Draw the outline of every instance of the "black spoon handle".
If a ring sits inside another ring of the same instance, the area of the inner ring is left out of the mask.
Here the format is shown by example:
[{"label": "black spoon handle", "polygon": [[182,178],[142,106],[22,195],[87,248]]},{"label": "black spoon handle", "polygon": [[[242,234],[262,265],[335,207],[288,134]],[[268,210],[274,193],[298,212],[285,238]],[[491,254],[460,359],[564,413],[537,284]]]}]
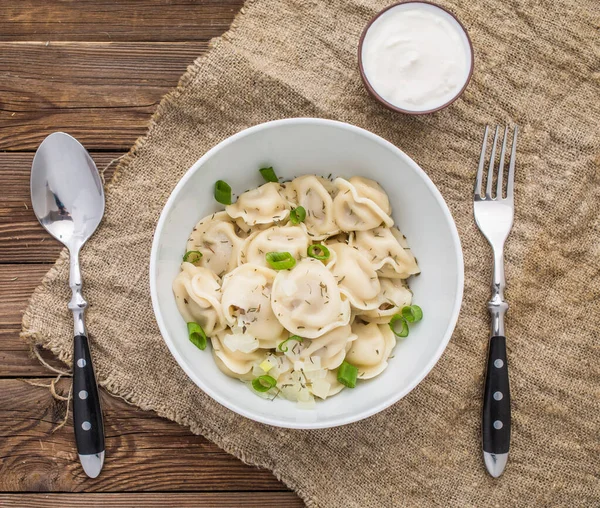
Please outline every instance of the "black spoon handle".
[{"label": "black spoon handle", "polygon": [[84,335],[77,335],[74,339],[73,412],[74,428],[77,448],[79,455],[93,455],[103,453],[105,448],[103,423],[98,390],[88,343],[88,338]]},{"label": "black spoon handle", "polygon": [[495,455],[508,453],[510,445],[511,421],[511,414],[508,367],[506,349],[506,340],[504,336],[495,336],[490,339],[484,395],[482,426],[483,451]]}]

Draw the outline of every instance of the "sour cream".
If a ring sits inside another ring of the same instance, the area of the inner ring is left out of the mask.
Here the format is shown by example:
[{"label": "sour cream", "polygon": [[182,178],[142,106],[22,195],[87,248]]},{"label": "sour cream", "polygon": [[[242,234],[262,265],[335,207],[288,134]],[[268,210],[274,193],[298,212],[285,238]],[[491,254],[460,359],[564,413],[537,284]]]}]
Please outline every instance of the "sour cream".
[{"label": "sour cream", "polygon": [[367,29],[363,38],[361,50],[363,77],[376,95],[396,108],[410,112],[425,112],[439,108],[449,103],[461,93],[469,79],[472,66],[472,49],[467,35],[463,27],[450,13],[434,5],[420,2],[407,2],[392,7],[382,12]]}]

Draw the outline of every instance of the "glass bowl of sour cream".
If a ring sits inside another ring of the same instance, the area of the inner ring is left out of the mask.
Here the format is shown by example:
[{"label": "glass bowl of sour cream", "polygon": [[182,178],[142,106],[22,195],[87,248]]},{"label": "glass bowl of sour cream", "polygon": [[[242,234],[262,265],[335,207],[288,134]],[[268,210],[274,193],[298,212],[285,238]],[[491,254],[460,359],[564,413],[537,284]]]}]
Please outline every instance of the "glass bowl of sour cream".
[{"label": "glass bowl of sour cream", "polygon": [[358,60],[362,79],[370,94],[388,108],[406,114],[427,114],[443,109],[455,101],[467,87],[473,71],[474,61],[472,44],[465,28],[452,13],[432,3],[421,1],[406,1],[389,6],[374,17],[365,28],[359,41]]}]

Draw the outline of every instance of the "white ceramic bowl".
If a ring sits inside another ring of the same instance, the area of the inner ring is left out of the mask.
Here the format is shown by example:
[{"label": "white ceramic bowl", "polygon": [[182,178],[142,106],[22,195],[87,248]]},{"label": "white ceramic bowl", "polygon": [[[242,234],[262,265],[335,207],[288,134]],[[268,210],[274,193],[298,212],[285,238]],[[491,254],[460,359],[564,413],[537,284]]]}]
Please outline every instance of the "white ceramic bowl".
[{"label": "white ceramic bowl", "polygon": [[[422,169],[397,147],[370,132],[348,124],[322,119],[301,118],[269,122],[244,130],[219,143],[194,164],[177,185],[164,207],[155,232],[150,264],[151,293],[155,315],[164,340],[180,366],[199,387],[219,403],[244,416],[269,425],[293,428],[326,428],[361,420],[382,410],[404,397],[426,376],[441,356],[453,332],[459,313],[463,292],[463,260],[459,237],[451,215],[440,193]],[[278,176],[286,179],[303,174],[334,175],[346,177],[361,175],[378,181],[389,195],[395,222],[406,236],[423,274],[410,280],[415,302],[422,307],[425,319],[411,328],[409,338],[399,340],[387,369],[380,375],[317,404],[314,410],[297,409],[295,403],[279,398],[271,402],[256,396],[242,383],[223,374],[217,367],[209,350],[201,351],[189,342],[185,322],[178,312],[171,287],[178,272],[189,233],[199,219],[221,208],[213,199],[214,181],[221,179],[227,181],[236,194],[264,183],[257,168],[273,165]]]}]

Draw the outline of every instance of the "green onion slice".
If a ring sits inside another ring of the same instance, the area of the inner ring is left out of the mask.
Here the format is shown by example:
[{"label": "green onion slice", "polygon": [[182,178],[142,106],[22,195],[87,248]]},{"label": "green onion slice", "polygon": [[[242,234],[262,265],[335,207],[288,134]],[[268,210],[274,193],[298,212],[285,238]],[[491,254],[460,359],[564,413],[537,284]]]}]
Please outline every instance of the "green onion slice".
[{"label": "green onion slice", "polygon": [[269,264],[273,269],[278,270],[290,269],[294,267],[296,263],[295,258],[288,252],[270,252],[266,254],[266,259]]},{"label": "green onion slice", "polygon": [[400,314],[395,314],[392,318],[389,325],[394,334],[399,337],[403,338],[408,336],[409,332],[408,323],[406,319]]},{"label": "green onion slice", "polygon": [[321,244],[316,244],[308,247],[307,254],[310,257],[320,260],[327,260],[330,256],[330,252],[327,247]]},{"label": "green onion slice", "polygon": [[229,205],[232,203],[231,192],[231,187],[225,181],[219,180],[215,183],[214,196],[216,201],[224,205]]},{"label": "green onion slice", "polygon": [[337,374],[337,380],[342,384],[349,388],[355,388],[358,374],[358,368],[345,361],[340,365]]},{"label": "green onion slice", "polygon": [[259,171],[263,177],[266,182],[278,182],[278,179],[272,167],[266,167],[268,168],[263,168],[259,170]]},{"label": "green onion slice", "polygon": [[271,376],[267,375],[262,375],[252,380],[252,386],[256,391],[261,393],[266,392],[272,388],[276,386],[277,382],[276,379]]},{"label": "green onion slice", "polygon": [[296,225],[302,222],[306,219],[306,211],[304,207],[300,206],[298,206],[298,207],[291,210],[290,215],[290,222],[295,225]]},{"label": "green onion slice", "polygon": [[189,322],[191,323],[187,323],[187,327],[188,331],[189,339],[195,346],[202,350],[206,349],[207,341],[207,337],[204,331],[200,325],[194,322]]},{"label": "green onion slice", "polygon": [[288,351],[288,347],[286,343],[291,340],[302,342],[304,339],[301,337],[297,335],[292,335],[278,345],[278,350],[282,352],[286,352]]},{"label": "green onion slice", "polygon": [[202,257],[202,253],[198,251],[188,251],[184,254],[183,259],[184,262],[189,262],[197,266],[199,262]]},{"label": "green onion slice", "polygon": [[407,306],[402,308],[401,312],[402,316],[406,321],[410,323],[414,323],[419,321],[423,318],[423,314],[422,310],[419,306],[415,305],[410,305],[412,306]]}]

